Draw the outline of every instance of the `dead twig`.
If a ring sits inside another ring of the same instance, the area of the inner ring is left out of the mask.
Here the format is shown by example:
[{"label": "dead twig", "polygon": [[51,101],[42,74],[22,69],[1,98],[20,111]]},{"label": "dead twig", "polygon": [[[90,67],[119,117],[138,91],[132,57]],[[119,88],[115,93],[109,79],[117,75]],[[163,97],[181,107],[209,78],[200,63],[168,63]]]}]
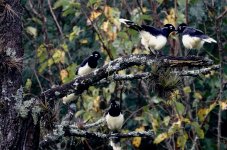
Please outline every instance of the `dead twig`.
[{"label": "dead twig", "polygon": [[61,37],[61,39],[64,39],[64,35],[62,31],[62,29],[59,24],[57,19],[53,11],[50,0],[48,0],[48,6],[50,10],[52,16],[56,25]]}]

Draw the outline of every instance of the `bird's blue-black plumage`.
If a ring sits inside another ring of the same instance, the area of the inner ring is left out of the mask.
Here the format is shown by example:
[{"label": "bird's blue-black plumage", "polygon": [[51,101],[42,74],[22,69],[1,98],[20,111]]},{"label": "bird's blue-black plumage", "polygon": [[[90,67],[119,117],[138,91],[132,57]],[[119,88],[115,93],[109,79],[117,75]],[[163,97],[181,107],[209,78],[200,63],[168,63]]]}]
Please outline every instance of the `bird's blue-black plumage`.
[{"label": "bird's blue-black plumage", "polygon": [[122,113],[121,112],[120,105],[115,102],[117,101],[112,100],[110,106],[110,108],[107,113],[105,117],[106,122],[109,129],[113,131],[116,131],[122,128],[124,121],[124,117]]},{"label": "bird's blue-black plumage", "polygon": [[183,23],[179,25],[177,29],[177,32],[182,34],[182,42],[185,48],[190,49],[198,49],[198,51],[201,47],[202,49],[202,47],[205,42],[212,43],[212,42],[216,43],[216,40],[215,40],[207,35],[206,35],[200,30],[190,27],[189,27],[184,23]]},{"label": "bird's blue-black plumage", "polygon": [[96,68],[98,63],[97,64],[97,59],[94,59],[93,56],[90,56],[85,59],[83,61],[80,65],[80,67],[84,67],[86,64],[87,62],[88,64],[91,68]]},{"label": "bird's blue-black plumage", "polygon": [[[81,63],[79,68],[77,68],[76,73],[77,75],[80,68],[81,69],[84,67],[89,67],[91,69],[95,69],[96,68],[98,64],[98,60],[99,60],[101,56],[99,52],[95,51],[92,53],[93,54],[83,60],[83,62]],[[88,73],[87,71],[86,73]]]},{"label": "bird's blue-black plumage", "polygon": [[152,26],[144,25],[142,25],[140,26],[129,20],[125,19],[120,19],[120,22],[124,24],[128,27],[138,31],[140,33],[141,39],[141,44],[146,48],[144,49],[150,50],[153,54],[157,54],[157,50],[159,50],[165,46],[167,42],[167,39],[168,37],[171,32],[175,31],[175,27],[171,24],[167,24],[162,28],[156,28]]},{"label": "bird's blue-black plumage", "polygon": [[119,103],[118,105],[114,100],[112,101],[111,102],[110,108],[108,112],[111,116],[115,117],[120,115],[121,111]]},{"label": "bird's blue-black plumage", "polygon": [[204,39],[209,37],[202,32],[202,31],[191,27],[187,27],[187,29],[186,27],[182,34],[183,35],[188,35],[192,37],[198,37]]},{"label": "bird's blue-black plumage", "polygon": [[169,24],[168,24],[163,27],[165,28],[158,29],[160,28],[156,28],[152,26],[145,25],[141,25],[142,29],[143,30],[148,32],[154,36],[162,35],[166,37],[168,37],[171,32],[176,30],[175,29],[175,27],[173,30],[169,30],[167,27],[167,25],[171,25]]}]

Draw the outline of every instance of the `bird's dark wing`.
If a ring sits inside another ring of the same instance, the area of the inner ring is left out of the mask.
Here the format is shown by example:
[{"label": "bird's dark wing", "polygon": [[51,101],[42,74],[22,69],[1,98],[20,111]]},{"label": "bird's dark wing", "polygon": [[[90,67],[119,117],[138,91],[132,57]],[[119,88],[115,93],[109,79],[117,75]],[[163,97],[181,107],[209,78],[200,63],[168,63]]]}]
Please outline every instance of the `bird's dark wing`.
[{"label": "bird's dark wing", "polygon": [[90,57],[91,56],[88,57],[85,59],[83,61],[80,65],[80,67],[81,67],[85,66],[88,61]]},{"label": "bird's dark wing", "polygon": [[161,34],[161,30],[154,28],[156,27],[146,25],[142,25],[140,26],[144,29],[143,30],[148,32],[155,36],[160,35]]},{"label": "bird's dark wing", "polygon": [[79,66],[78,68],[77,66],[76,70],[75,75],[78,75]]},{"label": "bird's dark wing", "polygon": [[80,64],[81,65],[77,67],[76,70],[75,74],[78,75],[78,72],[79,68],[85,66],[88,61],[90,57],[91,56],[87,57],[86,59],[82,60],[84,61]]},{"label": "bird's dark wing", "polygon": [[208,36],[204,34],[201,30],[196,29],[194,28],[188,27],[184,30],[183,34],[187,34],[194,37],[205,38],[209,37]]}]

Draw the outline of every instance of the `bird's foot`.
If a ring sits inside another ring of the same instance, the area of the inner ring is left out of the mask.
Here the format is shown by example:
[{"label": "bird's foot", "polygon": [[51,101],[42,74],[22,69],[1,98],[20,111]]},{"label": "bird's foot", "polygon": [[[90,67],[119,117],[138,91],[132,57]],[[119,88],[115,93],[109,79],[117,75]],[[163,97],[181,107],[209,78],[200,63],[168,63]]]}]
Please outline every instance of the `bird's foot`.
[{"label": "bird's foot", "polygon": [[193,53],[192,49],[185,49],[185,56],[193,55]]},{"label": "bird's foot", "polygon": [[156,51],[150,48],[149,49],[150,51],[150,55],[156,55]]}]

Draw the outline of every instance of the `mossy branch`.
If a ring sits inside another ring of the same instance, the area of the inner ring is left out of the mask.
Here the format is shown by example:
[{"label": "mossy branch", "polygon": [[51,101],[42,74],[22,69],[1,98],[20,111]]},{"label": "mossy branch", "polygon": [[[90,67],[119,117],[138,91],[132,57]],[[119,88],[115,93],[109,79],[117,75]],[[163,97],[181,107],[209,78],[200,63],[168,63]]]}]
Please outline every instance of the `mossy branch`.
[{"label": "mossy branch", "polygon": [[[202,74],[204,75],[208,74],[212,71],[218,70],[220,67],[220,65],[213,65],[213,66],[197,69],[189,70],[173,71],[170,72],[173,74],[175,74],[181,76],[192,76],[194,77],[198,76]],[[145,72],[143,73],[133,74],[125,75],[121,75],[117,74],[115,75],[111,78],[109,79],[112,80],[118,81],[125,80],[141,79],[148,78],[151,74],[149,72]]]},{"label": "mossy branch", "polygon": [[122,70],[133,66],[150,65],[155,64],[159,66],[160,67],[176,67],[178,68],[187,66],[188,67],[198,67],[211,66],[213,63],[213,61],[209,59],[201,57],[195,56],[180,57],[166,56],[160,56],[156,59],[155,56],[144,54],[139,54],[137,55],[131,55],[120,57],[110,62],[102,67],[87,75],[81,76],[79,76],[76,78],[71,82],[55,88],[48,90],[40,94],[39,98],[43,100],[45,99],[49,101],[50,100],[52,100],[57,99],[72,93],[79,94],[80,94],[90,86],[120,70]]},{"label": "mossy branch", "polygon": [[45,137],[43,141],[40,142],[40,147],[46,147],[46,146],[59,141],[63,138],[61,137],[70,136],[80,137],[100,139],[105,140],[113,138],[121,138],[140,137],[146,137],[153,138],[154,136],[154,134],[152,130],[144,131],[133,131],[126,133],[110,133],[92,132],[87,129],[91,127],[95,127],[99,126],[105,122],[103,117],[102,119],[101,119],[94,123],[85,125],[84,127],[88,127],[86,128],[81,129],[76,126],[71,125],[67,125],[61,124],[56,126],[56,128],[53,133],[54,134],[49,134]]}]

